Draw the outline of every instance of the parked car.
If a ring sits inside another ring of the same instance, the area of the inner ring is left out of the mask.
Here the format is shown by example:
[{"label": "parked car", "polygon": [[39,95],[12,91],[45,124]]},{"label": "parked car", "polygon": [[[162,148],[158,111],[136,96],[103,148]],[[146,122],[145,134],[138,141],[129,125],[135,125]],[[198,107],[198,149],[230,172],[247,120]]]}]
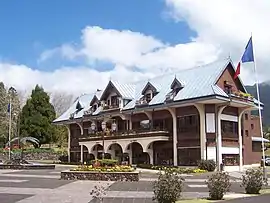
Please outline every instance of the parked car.
[{"label": "parked car", "polygon": [[268,157],[269,158],[265,158],[265,164],[266,166],[270,166],[270,158]]}]

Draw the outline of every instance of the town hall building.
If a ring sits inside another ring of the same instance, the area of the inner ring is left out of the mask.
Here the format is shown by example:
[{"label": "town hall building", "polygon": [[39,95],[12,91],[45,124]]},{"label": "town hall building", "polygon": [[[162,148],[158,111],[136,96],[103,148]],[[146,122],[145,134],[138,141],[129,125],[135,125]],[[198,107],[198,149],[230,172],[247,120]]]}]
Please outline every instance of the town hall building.
[{"label": "town hall building", "polygon": [[[98,90],[92,94],[85,94],[79,97],[66,112],[54,121],[55,124],[66,126],[69,134],[68,141],[68,156],[70,162],[84,162],[98,158],[113,158],[122,161],[127,161],[131,164],[147,163],[157,165],[191,166],[196,164],[199,159],[214,159],[219,167],[221,162],[229,166],[239,166],[241,170],[244,165],[258,164],[261,160],[261,141],[259,118],[250,113],[254,110],[258,110],[258,101],[247,92],[240,78],[234,79],[235,69],[231,59],[226,59],[209,64],[161,76],[151,79],[129,84],[125,84],[110,80],[104,90]],[[91,85],[91,79],[88,84]]]}]

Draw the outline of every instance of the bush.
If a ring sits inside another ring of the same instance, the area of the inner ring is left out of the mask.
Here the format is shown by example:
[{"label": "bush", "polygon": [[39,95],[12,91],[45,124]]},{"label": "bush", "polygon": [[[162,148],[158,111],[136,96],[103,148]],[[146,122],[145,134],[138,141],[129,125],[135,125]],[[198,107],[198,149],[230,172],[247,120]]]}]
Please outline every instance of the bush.
[{"label": "bush", "polygon": [[248,169],[245,174],[245,175],[242,176],[242,182],[241,187],[244,187],[247,194],[259,194],[260,191],[263,185],[263,173],[261,169]]},{"label": "bush", "polygon": [[216,164],[214,160],[202,160],[198,161],[198,168],[202,170],[206,170],[210,172],[214,171],[216,167]]},{"label": "bush", "polygon": [[153,199],[158,201],[158,203],[174,203],[180,198],[183,186],[183,183],[184,179],[180,176],[175,173],[170,169],[167,170],[166,169],[164,174],[160,173],[157,181],[155,181],[153,186],[154,192],[154,197]]},{"label": "bush", "polygon": [[100,166],[115,166],[118,162],[118,160],[112,159],[95,159],[97,160],[93,160],[90,162],[94,165],[98,162]]},{"label": "bush", "polygon": [[219,200],[223,199],[224,194],[229,191],[231,185],[230,182],[229,175],[225,172],[218,172],[208,177],[210,178],[206,181],[209,191],[209,198],[212,200]]}]

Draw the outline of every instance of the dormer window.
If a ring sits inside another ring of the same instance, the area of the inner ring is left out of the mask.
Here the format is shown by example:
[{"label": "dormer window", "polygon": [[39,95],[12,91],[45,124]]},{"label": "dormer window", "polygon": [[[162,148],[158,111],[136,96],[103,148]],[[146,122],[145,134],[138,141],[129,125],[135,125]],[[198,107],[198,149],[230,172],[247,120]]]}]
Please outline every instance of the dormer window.
[{"label": "dormer window", "polygon": [[152,95],[153,94],[149,93],[145,95],[145,99],[148,104],[152,99]]},{"label": "dormer window", "polygon": [[99,105],[95,104],[92,106],[93,113],[94,112],[97,110],[97,106]]},{"label": "dormer window", "polygon": [[183,86],[179,81],[177,78],[175,78],[171,85],[171,90],[166,96],[166,101],[173,101],[174,98],[183,87]]},{"label": "dormer window", "polygon": [[149,82],[148,82],[142,91],[143,98],[140,99],[144,99],[148,104],[151,101],[154,96],[158,93],[156,88]]}]

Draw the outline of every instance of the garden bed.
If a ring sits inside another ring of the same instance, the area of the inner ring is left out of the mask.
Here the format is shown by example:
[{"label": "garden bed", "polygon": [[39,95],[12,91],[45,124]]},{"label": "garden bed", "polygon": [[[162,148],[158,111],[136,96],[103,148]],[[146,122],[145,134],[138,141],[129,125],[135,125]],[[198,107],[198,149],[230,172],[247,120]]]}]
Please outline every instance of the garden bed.
[{"label": "garden bed", "polygon": [[104,181],[131,181],[131,182],[135,181],[139,181],[139,173],[137,172],[117,172],[97,171],[73,171],[70,170],[66,171],[62,171],[61,174],[61,179],[66,180],[85,180]]},{"label": "garden bed", "polygon": [[44,169],[46,170],[51,169],[55,169],[55,165],[49,164],[28,164],[16,165],[4,164],[0,164],[0,169],[5,169],[22,170],[37,170]]}]

